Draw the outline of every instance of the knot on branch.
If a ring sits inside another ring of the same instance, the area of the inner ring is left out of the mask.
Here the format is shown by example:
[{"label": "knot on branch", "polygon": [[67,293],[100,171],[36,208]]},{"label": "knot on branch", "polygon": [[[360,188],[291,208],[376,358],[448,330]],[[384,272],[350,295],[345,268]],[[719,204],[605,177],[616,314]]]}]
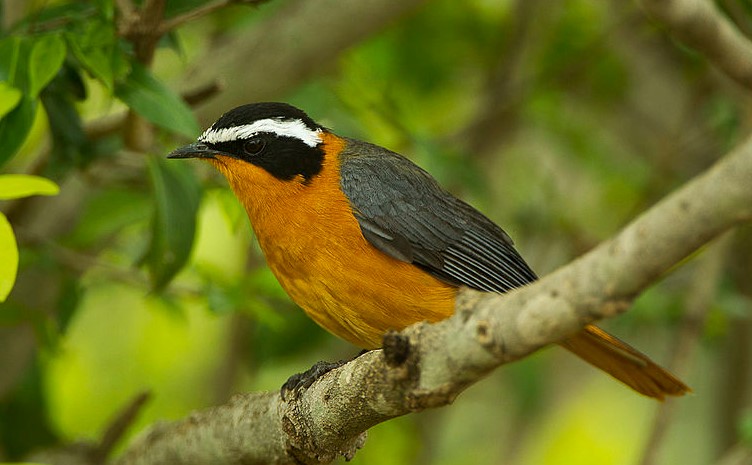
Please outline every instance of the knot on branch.
[{"label": "knot on branch", "polygon": [[429,389],[414,389],[409,392],[406,399],[406,405],[409,410],[415,412],[421,411],[425,409],[445,406],[451,404],[457,397],[461,391],[455,383],[449,383]]},{"label": "knot on branch", "polygon": [[411,345],[408,337],[395,331],[389,331],[383,336],[382,346],[386,365],[392,368],[396,368],[403,365],[407,360],[411,352]]},{"label": "knot on branch", "polygon": [[[323,426],[314,424],[310,411],[301,402],[297,400],[287,404],[287,408],[281,418],[282,429],[287,434],[286,447],[287,455],[294,458],[297,464],[313,464],[330,463],[340,455],[348,461],[354,457],[357,451],[364,446],[367,438],[367,431],[363,431],[349,438],[339,438],[331,442],[324,440],[322,444],[316,439],[328,436],[317,428]],[[329,425],[329,429],[336,430],[336,425]],[[324,403],[328,404],[331,398],[324,398]]]}]

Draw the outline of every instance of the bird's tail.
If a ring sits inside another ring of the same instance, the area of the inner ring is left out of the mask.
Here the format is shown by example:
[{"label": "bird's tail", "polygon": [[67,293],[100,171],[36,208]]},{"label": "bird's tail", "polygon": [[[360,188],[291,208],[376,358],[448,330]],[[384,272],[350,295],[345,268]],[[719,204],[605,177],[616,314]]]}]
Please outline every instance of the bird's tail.
[{"label": "bird's tail", "polygon": [[589,324],[584,330],[559,344],[592,365],[606,372],[641,394],[661,400],[666,396],[676,396],[683,395],[691,390],[686,385],[667,371],[656,364],[646,356],[619,339],[595,326]]}]

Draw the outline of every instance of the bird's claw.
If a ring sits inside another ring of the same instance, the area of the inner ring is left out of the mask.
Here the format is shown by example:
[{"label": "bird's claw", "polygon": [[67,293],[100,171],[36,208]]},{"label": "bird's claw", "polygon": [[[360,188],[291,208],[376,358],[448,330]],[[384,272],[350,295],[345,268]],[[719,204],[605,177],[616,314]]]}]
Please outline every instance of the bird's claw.
[{"label": "bird's claw", "polygon": [[301,391],[306,389],[322,376],[332,370],[344,365],[348,361],[344,360],[334,362],[320,361],[304,372],[292,375],[280,388],[280,395],[283,401],[287,401],[297,397]]}]

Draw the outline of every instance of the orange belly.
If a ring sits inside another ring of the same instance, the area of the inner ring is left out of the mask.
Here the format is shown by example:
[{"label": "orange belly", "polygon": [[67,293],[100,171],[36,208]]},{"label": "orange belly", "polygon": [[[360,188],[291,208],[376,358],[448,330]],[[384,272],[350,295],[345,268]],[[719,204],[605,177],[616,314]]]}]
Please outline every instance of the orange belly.
[{"label": "orange belly", "polygon": [[392,328],[398,330],[418,321],[438,321],[453,314],[456,288],[440,281],[412,265],[392,259],[371,246],[360,235],[360,231],[346,231],[341,228],[331,233],[330,240],[322,241],[321,237],[299,250],[300,240],[295,238],[295,247],[290,248],[279,238],[259,239],[271,269],[292,299],[305,310],[310,317],[327,330],[356,345],[365,348],[379,347],[384,333]]},{"label": "orange belly", "polygon": [[[318,324],[338,336],[363,348],[379,348],[384,333],[392,328],[398,330],[418,321],[437,321],[450,316],[453,312],[457,288],[437,279],[415,266],[392,258],[373,247],[363,237],[348,200],[339,188],[338,158],[325,158],[322,171],[307,184],[297,180],[282,181],[248,163],[229,157],[219,157],[211,161],[227,178],[236,195],[245,207],[254,230],[271,269],[287,293]],[[331,153],[340,153],[343,142],[335,136],[324,134]]]}]

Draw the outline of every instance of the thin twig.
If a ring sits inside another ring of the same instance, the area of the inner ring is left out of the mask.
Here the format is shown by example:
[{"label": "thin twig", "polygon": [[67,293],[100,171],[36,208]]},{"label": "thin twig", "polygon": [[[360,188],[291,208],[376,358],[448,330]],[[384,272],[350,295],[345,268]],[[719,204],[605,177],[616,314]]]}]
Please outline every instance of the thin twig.
[{"label": "thin twig", "polygon": [[200,87],[183,93],[182,98],[189,106],[193,107],[197,106],[213,97],[223,90],[223,84],[218,80],[214,80]]},{"label": "thin twig", "polygon": [[43,463],[53,463],[57,465],[101,465],[106,463],[108,457],[117,443],[132,425],[151,394],[147,392],[142,392],[134,397],[113,419],[104,432],[102,438],[98,443],[90,441],[79,442],[37,451],[26,457],[26,462]]},{"label": "thin twig", "polygon": [[115,417],[104,432],[97,448],[97,452],[100,459],[103,460],[110,454],[115,446],[136,420],[143,407],[151,397],[150,391],[143,391],[135,396]]}]

